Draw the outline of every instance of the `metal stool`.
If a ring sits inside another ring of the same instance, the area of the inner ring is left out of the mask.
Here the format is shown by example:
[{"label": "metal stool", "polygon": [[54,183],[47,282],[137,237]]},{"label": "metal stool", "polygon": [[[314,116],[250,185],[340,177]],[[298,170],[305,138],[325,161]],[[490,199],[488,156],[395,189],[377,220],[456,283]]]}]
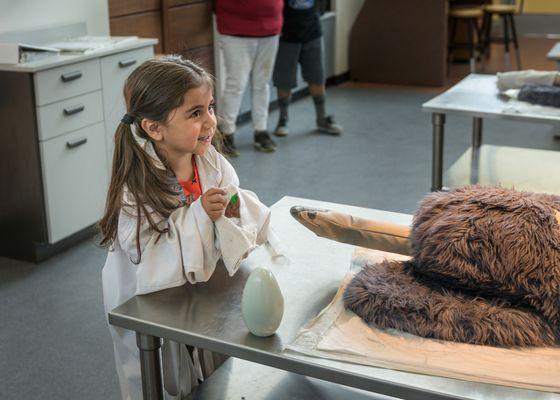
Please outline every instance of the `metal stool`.
[{"label": "metal stool", "polygon": [[[448,70],[453,57],[453,50],[456,48],[468,48],[470,51],[470,72],[474,73],[476,68],[477,48],[480,38],[480,34],[478,26],[478,21],[482,18],[484,14],[481,8],[453,8],[449,10],[450,22],[450,34],[448,52]],[[460,20],[467,24],[468,32],[468,42],[464,42],[460,43],[455,41],[457,25]]]},{"label": "metal stool", "polygon": [[[514,4],[492,4],[484,6],[484,17],[482,30],[484,35],[484,41],[483,52],[488,59],[489,55],[490,45],[492,42],[499,43],[503,43],[505,51],[505,60],[506,70],[510,70],[510,61],[509,46],[511,41],[515,49],[517,65],[518,69],[521,69],[521,64],[518,41],[515,26],[514,15],[523,11],[523,0],[520,0],[518,5],[516,0]],[[491,37],[492,23],[494,15],[501,17],[503,25],[503,37]],[[509,34],[511,30],[511,39]]]}]

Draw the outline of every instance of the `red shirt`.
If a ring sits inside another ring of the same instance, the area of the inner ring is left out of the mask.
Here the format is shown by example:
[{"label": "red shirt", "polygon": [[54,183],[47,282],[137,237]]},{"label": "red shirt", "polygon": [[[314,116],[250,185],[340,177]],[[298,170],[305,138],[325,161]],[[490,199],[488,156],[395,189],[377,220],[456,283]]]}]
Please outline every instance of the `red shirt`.
[{"label": "red shirt", "polygon": [[186,197],[186,201],[189,205],[196,200],[202,195],[202,191],[199,178],[198,171],[195,159],[193,155],[192,160],[194,176],[191,180],[184,180],[186,181],[178,180],[178,181],[181,186]]},{"label": "red shirt", "polygon": [[215,6],[215,10],[217,21],[217,28],[220,33],[225,35],[255,37],[263,37],[276,35],[281,32],[283,21],[283,10],[284,0],[216,0]]}]

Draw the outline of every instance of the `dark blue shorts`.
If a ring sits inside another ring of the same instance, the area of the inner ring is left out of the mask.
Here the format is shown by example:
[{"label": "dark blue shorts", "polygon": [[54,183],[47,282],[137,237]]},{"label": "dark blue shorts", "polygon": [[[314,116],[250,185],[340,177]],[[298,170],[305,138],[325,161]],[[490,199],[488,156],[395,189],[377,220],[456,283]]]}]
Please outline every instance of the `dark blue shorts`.
[{"label": "dark blue shorts", "polygon": [[323,55],[323,38],[322,36],[305,43],[287,42],[280,40],[275,65],[273,76],[274,86],[280,89],[291,89],[297,87],[297,72],[298,64],[301,65],[303,79],[309,84],[325,84],[325,77]]}]

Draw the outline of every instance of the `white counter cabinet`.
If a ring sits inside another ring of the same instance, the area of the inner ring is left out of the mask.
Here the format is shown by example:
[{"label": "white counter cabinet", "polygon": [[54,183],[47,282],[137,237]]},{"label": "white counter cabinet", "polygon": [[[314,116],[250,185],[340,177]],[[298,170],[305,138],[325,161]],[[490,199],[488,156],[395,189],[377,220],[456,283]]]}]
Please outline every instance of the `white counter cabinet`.
[{"label": "white counter cabinet", "polygon": [[112,157],[114,132],[125,110],[122,91],[125,79],[142,62],[154,56],[153,47],[158,41],[152,39],[136,39],[116,46],[81,55],[56,56],[32,63],[17,65],[0,64],[0,117],[4,123],[2,146],[0,152],[2,163],[0,170],[0,255],[35,261],[39,261],[92,234],[94,226],[103,213]]}]

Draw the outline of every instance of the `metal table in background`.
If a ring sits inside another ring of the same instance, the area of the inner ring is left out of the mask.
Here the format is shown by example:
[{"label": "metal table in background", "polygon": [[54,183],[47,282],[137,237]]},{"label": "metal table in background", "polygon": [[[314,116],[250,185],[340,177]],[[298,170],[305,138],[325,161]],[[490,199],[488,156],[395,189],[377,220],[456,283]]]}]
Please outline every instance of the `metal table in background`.
[{"label": "metal table in background", "polygon": [[[262,247],[255,250],[233,277],[228,277],[223,266],[219,266],[209,282],[184,286],[133,298],[109,313],[109,322],[116,326],[136,331],[142,359],[142,374],[145,399],[162,399],[159,351],[160,338],[165,338],[297,374],[403,399],[518,399],[551,400],[551,394],[487,384],[477,383],[315,358],[283,351],[284,347],[293,341],[299,329],[318,314],[333,298],[343,277],[348,272],[353,246],[319,238],[292,218],[289,211],[294,204],[336,210],[361,217],[402,224],[411,224],[409,215],[290,197],[285,197],[272,206],[272,226],[286,247],[287,262],[275,264],[271,261],[266,249]],[[243,286],[251,270],[260,265],[268,265],[274,273],[285,298],[285,310],[283,320],[276,334],[267,338],[257,337],[249,333],[242,319],[240,307]],[[280,379],[278,384],[289,384],[293,379]]]},{"label": "metal table in background", "polygon": [[560,42],[557,42],[548,53],[547,55],[547,59],[551,60],[556,62],[557,68],[559,71],[560,69]]},{"label": "metal table in background", "polygon": [[472,132],[472,146],[475,150],[480,147],[482,140],[483,118],[489,118],[549,124],[560,124],[560,117],[539,114],[513,113],[504,112],[507,106],[507,99],[500,96],[496,84],[496,75],[470,74],[451,88],[422,105],[423,110],[432,113],[433,136],[432,159],[432,180],[431,191],[442,189],[443,167],[444,131],[446,115],[451,114],[473,117]]}]

